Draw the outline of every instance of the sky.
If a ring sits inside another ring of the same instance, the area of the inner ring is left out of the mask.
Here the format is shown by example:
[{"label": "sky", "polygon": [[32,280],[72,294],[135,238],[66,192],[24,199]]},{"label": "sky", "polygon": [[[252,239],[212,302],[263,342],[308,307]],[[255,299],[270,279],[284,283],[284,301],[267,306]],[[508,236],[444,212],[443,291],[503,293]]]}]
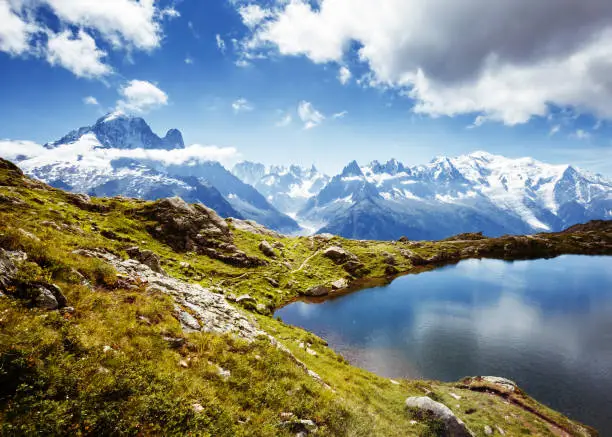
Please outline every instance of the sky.
[{"label": "sky", "polygon": [[241,159],[273,164],[313,164],[332,175],[353,159],[361,163],[396,158],[408,165],[426,163],[439,154],[453,156],[480,150],[512,157],[530,156],[551,163],[569,163],[612,177],[612,3],[599,0],[462,0],[265,0],[0,0],[0,140],[46,143],[58,139],[74,128],[90,125],[106,113],[118,110],[143,117],[160,136],[172,127],[182,131],[186,144],[225,150],[226,166]]}]

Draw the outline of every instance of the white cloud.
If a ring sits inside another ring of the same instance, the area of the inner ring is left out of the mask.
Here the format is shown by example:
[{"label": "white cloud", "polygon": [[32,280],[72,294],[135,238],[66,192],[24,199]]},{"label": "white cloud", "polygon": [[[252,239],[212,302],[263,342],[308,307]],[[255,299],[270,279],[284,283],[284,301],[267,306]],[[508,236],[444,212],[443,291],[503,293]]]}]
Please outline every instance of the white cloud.
[{"label": "white cloud", "polygon": [[159,46],[162,36],[162,31],[159,21],[164,15],[156,7],[155,0],[114,0],[110,1],[90,0],[40,0],[41,3],[47,3],[58,17],[64,22],[79,27],[94,29],[104,38],[116,47],[128,46],[143,50],[150,50]]},{"label": "white cloud", "polygon": [[160,16],[165,17],[173,18],[177,18],[180,17],[180,13],[174,8],[172,7],[168,7],[160,11]]},{"label": "white cloud", "polygon": [[79,30],[78,34],[74,35],[71,31],[66,31],[56,34],[50,34],[48,40],[46,56],[48,62],[52,65],[59,65],[70,71],[78,77],[92,78],[101,77],[110,74],[112,71],[111,67],[104,63],[102,59],[106,57],[106,52],[102,51],[97,48],[95,40],[83,30]]},{"label": "white cloud", "polygon": [[[14,56],[27,56],[45,59],[53,65],[58,65],[68,69],[80,77],[103,77],[111,72],[112,68],[101,61],[107,53],[98,48],[100,40],[109,43],[113,50],[123,50],[129,53],[135,50],[151,51],[159,46],[163,37],[161,22],[167,17],[172,18],[181,15],[172,7],[159,10],[157,0],[0,0],[0,50]],[[59,31],[51,30],[48,26],[48,22],[53,22]],[[43,38],[34,38],[35,34]]]},{"label": "white cloud", "polygon": [[0,140],[0,156],[8,160],[16,162],[26,158],[31,158],[42,154],[48,152],[42,145],[29,141]]},{"label": "white cloud", "polygon": [[99,103],[98,101],[95,97],[91,96],[90,96],[83,98],[83,103],[87,105],[92,105],[96,106],[100,104]]},{"label": "white cloud", "polygon": [[192,58],[188,56],[187,56],[184,61],[186,64],[190,65],[194,63],[194,62],[193,58]]},{"label": "white cloud", "polygon": [[223,53],[225,53],[226,47],[225,41],[224,41],[220,35],[221,34],[216,34],[215,37],[217,48]]},{"label": "white cloud", "polygon": [[209,161],[217,161],[223,163],[235,162],[241,154],[233,147],[206,146],[196,144],[180,149],[167,150],[157,149],[109,149],[97,147],[99,143],[91,134],[74,143],[63,145],[58,148],[48,149],[36,143],[29,141],[22,141],[0,140],[0,156],[13,161],[20,161],[20,165],[25,169],[45,163],[56,162],[74,162],[76,156],[83,156],[83,160],[74,165],[82,165],[94,168],[111,168],[111,161],[120,158],[130,158],[145,161],[153,161],[162,163],[166,165],[181,165],[189,163],[199,163]]},{"label": "white cloud", "polygon": [[236,66],[242,68],[250,67],[251,63],[244,59],[238,59],[235,63]]},{"label": "white cloud", "polygon": [[0,0],[0,51],[8,53],[12,55],[19,55],[29,50],[29,41],[32,33],[36,30],[35,26],[22,19],[12,8],[7,0]]},{"label": "white cloud", "polygon": [[140,113],[147,112],[158,107],[165,106],[168,102],[168,97],[166,93],[150,82],[138,80],[132,80],[120,88],[119,92],[123,98],[117,102],[117,109],[132,112]]},{"label": "white cloud", "polygon": [[451,2],[444,0],[385,0],[382,7],[380,0],[320,0],[315,7],[307,0],[279,0],[265,11],[265,18],[253,28],[246,47],[256,50],[273,48],[282,55],[302,55],[317,63],[342,63],[347,51],[357,45],[359,58],[370,70],[368,85],[394,88],[415,101],[415,112],[435,117],[468,114],[482,115],[481,121],[497,121],[512,125],[528,122],[534,116],[547,116],[550,105],[575,108],[601,118],[612,119],[612,2],[593,0],[534,1],[530,0],[470,0]]},{"label": "white cloud", "polygon": [[298,106],[298,114],[300,118],[304,124],[304,129],[309,129],[313,128],[317,126],[325,120],[325,117],[322,113],[315,109],[311,102],[305,101],[301,101]]},{"label": "white cloud", "polygon": [[573,137],[579,140],[588,140],[591,138],[591,134],[588,132],[582,129],[577,129],[575,133],[574,132]]},{"label": "white cloud", "polygon": [[337,119],[342,118],[348,114],[348,111],[345,110],[337,113],[334,113],[332,116],[333,119]]},{"label": "white cloud", "polygon": [[274,125],[277,127],[285,127],[291,124],[293,118],[291,114],[286,114]]},{"label": "white cloud", "polygon": [[242,18],[243,22],[247,27],[252,28],[256,27],[259,24],[265,19],[272,15],[271,11],[266,10],[255,4],[250,4],[245,6],[241,6],[238,10]]},{"label": "white cloud", "polygon": [[235,113],[244,112],[253,110],[253,106],[252,105],[247,99],[243,98],[238,99],[232,103],[232,107]]},{"label": "white cloud", "polygon": [[348,83],[351,79],[352,75],[351,71],[346,67],[345,66],[341,66],[339,70],[338,76],[338,80],[344,85]]}]

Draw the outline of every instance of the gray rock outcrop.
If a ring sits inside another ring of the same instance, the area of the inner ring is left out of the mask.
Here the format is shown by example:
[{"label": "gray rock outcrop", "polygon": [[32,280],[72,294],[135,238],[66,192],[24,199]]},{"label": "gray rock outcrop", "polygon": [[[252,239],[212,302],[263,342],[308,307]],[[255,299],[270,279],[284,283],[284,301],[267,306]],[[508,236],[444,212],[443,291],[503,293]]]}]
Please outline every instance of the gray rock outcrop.
[{"label": "gray rock outcrop", "polygon": [[435,401],[428,397],[408,397],[405,402],[406,407],[416,410],[419,414],[425,417],[430,417],[441,422],[444,426],[443,434],[440,434],[440,437],[474,437],[475,435],[460,419],[456,417],[450,408],[441,403]]}]

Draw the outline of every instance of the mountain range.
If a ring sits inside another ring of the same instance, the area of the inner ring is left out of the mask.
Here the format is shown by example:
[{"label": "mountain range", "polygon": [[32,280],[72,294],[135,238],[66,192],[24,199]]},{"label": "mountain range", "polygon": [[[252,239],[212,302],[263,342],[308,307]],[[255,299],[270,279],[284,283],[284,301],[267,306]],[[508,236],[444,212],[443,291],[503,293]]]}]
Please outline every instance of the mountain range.
[{"label": "mountain range", "polygon": [[465,232],[480,232],[492,236],[562,230],[571,225],[591,220],[612,218],[612,181],[568,165],[551,165],[528,158],[512,159],[480,151],[454,158],[438,157],[425,165],[408,166],[394,159],[384,163],[374,161],[363,167],[353,160],[337,175],[330,177],[315,169],[296,166],[266,166],[260,163],[240,162],[229,171],[217,162],[197,158],[174,159],[186,150],[180,130],[172,129],[163,137],[157,136],[142,118],[113,113],[100,118],[94,125],[76,129],[60,139],[44,146],[47,153],[14,156],[14,160],[29,174],[58,188],[100,196],[132,196],[150,200],[177,195],[190,202],[202,202],[223,216],[255,220],[266,227],[287,233],[330,233],[357,239],[395,239],[405,235],[411,239],[438,239]]}]

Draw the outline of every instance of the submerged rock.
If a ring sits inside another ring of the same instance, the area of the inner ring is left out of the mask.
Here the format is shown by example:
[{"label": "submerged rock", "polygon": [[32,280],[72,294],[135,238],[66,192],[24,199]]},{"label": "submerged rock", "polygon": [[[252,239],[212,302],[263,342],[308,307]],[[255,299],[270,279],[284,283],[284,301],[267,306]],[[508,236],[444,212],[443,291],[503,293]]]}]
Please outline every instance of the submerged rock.
[{"label": "submerged rock", "polygon": [[443,404],[435,401],[428,397],[425,396],[421,397],[408,397],[405,402],[406,407],[416,410],[418,414],[440,421],[444,426],[443,434],[440,434],[439,437],[474,437],[475,435],[460,419],[456,417],[450,408]]}]

